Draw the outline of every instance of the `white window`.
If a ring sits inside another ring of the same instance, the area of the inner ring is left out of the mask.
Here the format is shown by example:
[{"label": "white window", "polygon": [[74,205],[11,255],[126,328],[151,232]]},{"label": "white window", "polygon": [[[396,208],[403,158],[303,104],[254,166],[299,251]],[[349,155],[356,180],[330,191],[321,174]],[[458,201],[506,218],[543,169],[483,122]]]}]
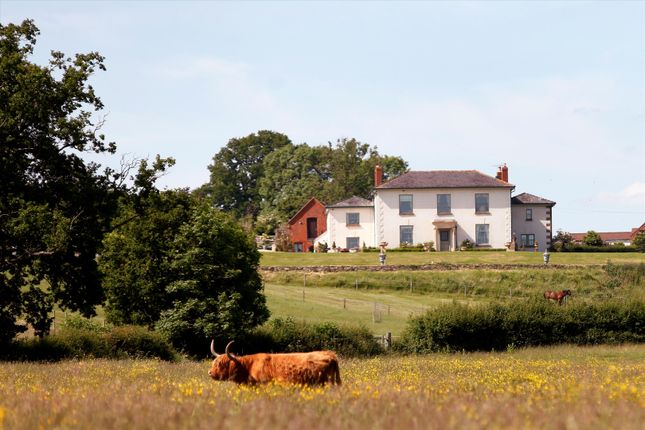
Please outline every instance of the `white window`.
[{"label": "white window", "polygon": [[489,213],[489,194],[487,193],[476,193],[475,196],[475,209],[476,213]]},{"label": "white window", "polygon": [[360,225],[360,214],[358,213],[347,213],[346,216],[346,223],[349,227],[350,226]]},{"label": "white window", "polygon": [[412,214],[413,212],[413,196],[410,194],[403,194],[399,195],[399,213],[402,214]]},{"label": "white window", "polygon": [[413,244],[413,226],[400,226],[400,244],[406,244],[410,245]]},{"label": "white window", "polygon": [[489,243],[489,224],[476,224],[476,244],[479,245],[488,245]]},{"label": "white window", "polygon": [[532,221],[532,208],[526,208],[526,216],[525,220],[528,221]]},{"label": "white window", "polygon": [[360,239],[359,237],[346,237],[346,248],[349,249],[359,249]]},{"label": "white window", "polygon": [[451,195],[449,194],[438,194],[437,197],[437,213],[440,214],[450,214],[451,212]]}]

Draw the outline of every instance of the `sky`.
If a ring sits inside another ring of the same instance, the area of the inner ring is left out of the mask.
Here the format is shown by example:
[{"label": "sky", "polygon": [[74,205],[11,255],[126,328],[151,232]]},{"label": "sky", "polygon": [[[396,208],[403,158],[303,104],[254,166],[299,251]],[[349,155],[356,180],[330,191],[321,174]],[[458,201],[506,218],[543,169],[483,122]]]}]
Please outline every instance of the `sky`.
[{"label": "sky", "polygon": [[121,157],[174,157],[177,163],[158,183],[163,188],[195,188],[208,181],[212,157],[231,139],[266,129],[286,134],[295,144],[323,145],[347,137],[375,146],[381,154],[402,157],[412,170],[478,170],[494,177],[498,166],[506,162],[515,194],[526,192],[557,202],[553,212],[554,230],[577,232],[629,231],[645,222],[645,1],[498,1],[418,1],[408,2],[260,1],[226,2],[204,1],[28,1],[0,0],[0,22],[4,25],[32,18],[41,32],[31,61],[45,65],[52,49],[69,55],[97,51],[105,57],[106,71],[97,71],[90,82],[105,105],[103,133],[118,145],[118,155],[92,157],[102,165],[117,167]]}]

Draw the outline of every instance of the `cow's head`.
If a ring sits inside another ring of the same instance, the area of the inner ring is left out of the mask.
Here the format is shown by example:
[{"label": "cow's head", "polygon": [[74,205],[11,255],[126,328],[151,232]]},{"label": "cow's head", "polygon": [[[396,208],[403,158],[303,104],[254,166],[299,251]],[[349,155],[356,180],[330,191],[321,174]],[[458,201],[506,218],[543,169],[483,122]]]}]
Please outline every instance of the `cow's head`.
[{"label": "cow's head", "polygon": [[239,383],[248,382],[248,373],[236,355],[232,354],[229,350],[234,341],[230,341],[225,348],[225,354],[220,354],[216,353],[214,345],[214,340],[212,340],[210,348],[211,352],[215,358],[212,363],[211,368],[208,372],[208,375],[215,380],[220,380],[233,381]]}]

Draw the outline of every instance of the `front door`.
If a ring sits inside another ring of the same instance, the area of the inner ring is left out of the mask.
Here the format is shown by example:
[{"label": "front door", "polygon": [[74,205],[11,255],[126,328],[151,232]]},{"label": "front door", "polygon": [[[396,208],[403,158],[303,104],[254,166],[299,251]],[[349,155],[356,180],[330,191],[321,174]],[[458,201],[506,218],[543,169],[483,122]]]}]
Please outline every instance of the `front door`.
[{"label": "front door", "polygon": [[443,229],[439,231],[440,242],[439,251],[450,251],[450,230],[446,229]]}]

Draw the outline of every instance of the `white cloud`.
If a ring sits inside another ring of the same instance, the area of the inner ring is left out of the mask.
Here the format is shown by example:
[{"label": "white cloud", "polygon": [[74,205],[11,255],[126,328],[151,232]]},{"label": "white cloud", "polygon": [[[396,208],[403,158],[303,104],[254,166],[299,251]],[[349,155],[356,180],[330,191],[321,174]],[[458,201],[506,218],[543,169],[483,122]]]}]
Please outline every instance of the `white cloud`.
[{"label": "white cloud", "polygon": [[598,193],[594,199],[603,204],[616,204],[634,206],[638,207],[645,212],[645,182],[634,182],[622,189],[615,192],[606,192]]}]

